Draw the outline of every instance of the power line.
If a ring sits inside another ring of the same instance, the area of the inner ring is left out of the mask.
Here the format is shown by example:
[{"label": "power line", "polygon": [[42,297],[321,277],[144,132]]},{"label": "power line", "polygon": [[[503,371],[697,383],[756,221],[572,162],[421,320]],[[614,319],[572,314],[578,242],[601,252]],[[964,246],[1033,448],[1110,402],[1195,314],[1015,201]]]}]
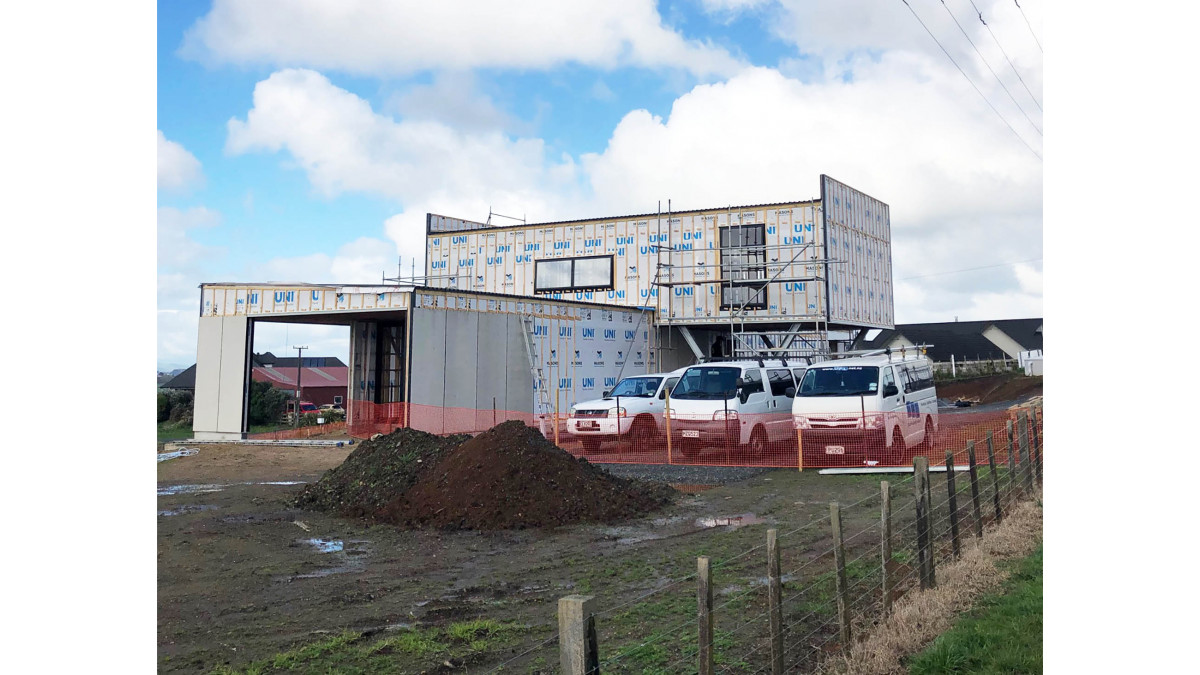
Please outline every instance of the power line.
[{"label": "power line", "polygon": [[1040,160],[1042,159],[1041,155],[1020,135],[987,98],[982,92],[942,45],[928,28],[908,2],[908,0],[901,0],[914,16],[947,57],[958,70],[993,111],[1018,139]]},{"label": "power line", "polygon": [[976,11],[980,22],[985,26],[1012,69],[1031,98],[1040,111],[1042,111],[1042,106],[1033,93],[1029,88],[1015,67],[1015,65],[1009,57],[996,37],[990,27],[983,18],[982,13],[976,5],[973,0],[969,0]]},{"label": "power line", "polygon": [[1014,4],[1016,5],[1025,21],[1033,38],[1037,44],[1039,51],[1044,52],[1041,44],[1033,30],[1031,25],[1028,19],[1023,10],[1017,1],[1018,0],[1014,0]]},{"label": "power line", "polygon": [[925,278],[959,273],[964,272],[1012,266],[1025,263],[1040,262],[1042,258],[1009,262],[977,267],[934,273],[909,277],[898,279],[900,281]]},{"label": "power line", "polygon": [[1022,114],[1033,127],[1039,135],[1042,135],[1042,130],[1033,121],[1020,105],[1003,82],[995,72],[959,22],[944,0],[940,0],[942,5],[971,46],[1000,85]]}]

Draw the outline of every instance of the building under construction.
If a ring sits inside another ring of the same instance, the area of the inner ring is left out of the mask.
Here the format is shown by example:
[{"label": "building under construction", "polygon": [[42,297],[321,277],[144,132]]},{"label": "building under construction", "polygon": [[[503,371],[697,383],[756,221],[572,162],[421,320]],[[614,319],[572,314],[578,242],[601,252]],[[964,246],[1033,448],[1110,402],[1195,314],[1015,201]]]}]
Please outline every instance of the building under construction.
[{"label": "building under construction", "polygon": [[428,214],[424,273],[386,279],[378,286],[227,283],[202,285],[194,428],[197,438],[240,438],[247,429],[249,363],[255,322],[347,324],[351,328],[349,414],[351,433],[369,433],[406,425],[437,433],[479,430],[513,417],[535,420],[568,409],[574,402],[596,397],[625,375],[674,369],[718,357],[820,359],[868,329],[894,327],[889,205],[823,175],[819,199],[533,224],[497,225]]}]

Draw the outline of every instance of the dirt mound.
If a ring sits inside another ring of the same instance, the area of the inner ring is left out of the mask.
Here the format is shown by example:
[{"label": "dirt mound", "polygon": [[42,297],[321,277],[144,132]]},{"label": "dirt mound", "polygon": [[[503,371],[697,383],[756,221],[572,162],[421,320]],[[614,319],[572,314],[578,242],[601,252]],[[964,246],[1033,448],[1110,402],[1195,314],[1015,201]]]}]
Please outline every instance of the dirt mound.
[{"label": "dirt mound", "polygon": [[959,399],[974,400],[984,404],[1015,400],[1029,396],[1042,394],[1042,376],[1024,376],[994,375],[984,377],[937,384],[936,388],[938,397],[952,401]]},{"label": "dirt mound", "polygon": [[448,529],[513,529],[554,526],[582,522],[609,522],[636,516],[663,506],[671,500],[674,491],[664,485],[618,478],[560,449],[535,430],[516,420],[499,425],[452,449],[433,470],[426,472],[411,489],[392,500],[377,515],[382,520],[407,527],[432,527]]},{"label": "dirt mound", "polygon": [[409,489],[451,449],[470,439],[468,435],[439,436],[411,429],[398,429],[392,433],[373,440],[365,441],[338,466],[325,472],[319,481],[305,487],[295,501],[297,508],[329,512],[345,516],[373,518],[382,508]]}]

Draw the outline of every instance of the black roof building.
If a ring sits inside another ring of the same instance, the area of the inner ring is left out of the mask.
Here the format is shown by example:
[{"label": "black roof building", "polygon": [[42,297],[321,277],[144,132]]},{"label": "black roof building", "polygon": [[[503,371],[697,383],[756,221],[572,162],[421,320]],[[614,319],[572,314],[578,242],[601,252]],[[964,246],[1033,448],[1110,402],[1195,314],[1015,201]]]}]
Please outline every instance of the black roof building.
[{"label": "black roof building", "polygon": [[896,325],[894,329],[882,331],[871,340],[857,340],[853,349],[878,349],[908,344],[919,345],[932,345],[928,351],[929,358],[936,362],[949,362],[952,354],[956,360],[989,360],[1016,359],[1020,351],[1039,350],[1043,348],[1042,318],[903,324]]}]

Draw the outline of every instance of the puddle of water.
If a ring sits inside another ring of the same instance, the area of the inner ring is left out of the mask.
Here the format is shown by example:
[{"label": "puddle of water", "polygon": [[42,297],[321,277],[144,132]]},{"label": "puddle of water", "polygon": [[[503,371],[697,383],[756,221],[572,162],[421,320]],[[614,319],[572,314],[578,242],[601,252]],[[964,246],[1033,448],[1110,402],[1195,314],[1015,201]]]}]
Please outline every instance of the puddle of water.
[{"label": "puddle of water", "polygon": [[312,546],[322,553],[342,552],[345,548],[342,540],[330,540],[315,538],[311,539],[303,540],[306,544]]},{"label": "puddle of water", "polygon": [[306,484],[306,481],[268,481],[264,482],[247,482],[231,484],[199,484],[166,486],[157,488],[157,496],[163,496],[217,492],[236,485],[257,485],[290,486]]},{"label": "puddle of water", "polygon": [[179,485],[160,487],[157,488],[157,495],[162,496],[216,492],[222,490],[229,485],[221,484],[193,485]]},{"label": "puddle of water", "polygon": [[662,539],[663,536],[652,532],[641,530],[634,527],[623,526],[606,528],[603,531],[604,536],[610,538],[615,538],[617,544],[624,545],[642,542],[652,540]]},{"label": "puddle of water", "polygon": [[700,518],[696,520],[696,526],[708,528],[719,527],[738,527],[763,523],[766,521],[752,513],[746,513],[731,516],[711,517]]},{"label": "puddle of water", "polygon": [[158,516],[165,517],[180,515],[186,513],[204,511],[220,508],[213,505],[184,505],[173,509],[158,511]]},{"label": "puddle of water", "polygon": [[198,450],[191,448],[183,448],[179,450],[171,452],[157,454],[157,461],[160,462],[166,461],[177,458],[191,456],[198,454]]}]

